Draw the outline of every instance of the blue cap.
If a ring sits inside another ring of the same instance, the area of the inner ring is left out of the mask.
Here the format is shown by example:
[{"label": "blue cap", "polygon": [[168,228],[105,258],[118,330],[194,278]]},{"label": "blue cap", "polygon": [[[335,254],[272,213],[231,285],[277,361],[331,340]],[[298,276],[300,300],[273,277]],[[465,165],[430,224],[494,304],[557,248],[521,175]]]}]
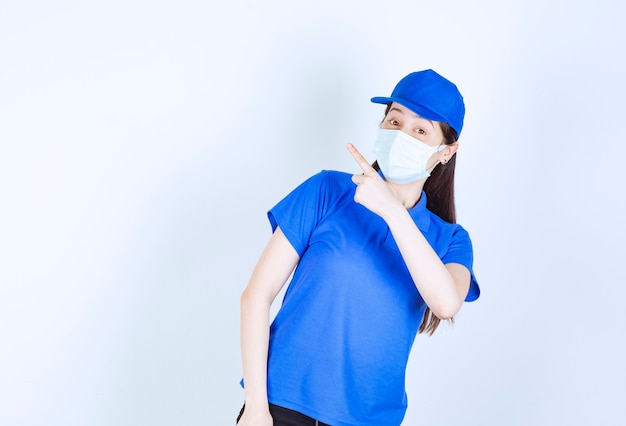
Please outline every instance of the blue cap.
[{"label": "blue cap", "polygon": [[425,119],[447,123],[460,135],[463,125],[465,108],[462,96],[454,84],[431,69],[411,73],[403,78],[396,86],[393,91],[391,97],[375,97],[370,100],[375,103],[386,104],[396,102],[409,109]]}]

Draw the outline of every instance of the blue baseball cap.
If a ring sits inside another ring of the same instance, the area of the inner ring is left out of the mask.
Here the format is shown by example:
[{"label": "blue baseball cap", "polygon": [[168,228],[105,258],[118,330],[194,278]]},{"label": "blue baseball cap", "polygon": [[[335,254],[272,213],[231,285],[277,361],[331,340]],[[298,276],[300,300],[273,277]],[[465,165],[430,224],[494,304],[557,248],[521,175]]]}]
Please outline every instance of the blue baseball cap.
[{"label": "blue baseball cap", "polygon": [[411,110],[425,119],[447,123],[460,135],[463,125],[465,110],[463,98],[455,84],[454,84],[431,69],[411,73],[403,78],[395,87],[390,97],[375,97],[370,100],[375,103],[384,104],[396,102]]}]

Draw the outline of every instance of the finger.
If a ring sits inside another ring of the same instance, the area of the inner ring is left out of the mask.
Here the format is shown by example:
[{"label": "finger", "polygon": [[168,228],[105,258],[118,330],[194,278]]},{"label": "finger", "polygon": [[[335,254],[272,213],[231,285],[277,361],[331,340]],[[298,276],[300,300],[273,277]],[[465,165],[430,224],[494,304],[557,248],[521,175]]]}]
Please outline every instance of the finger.
[{"label": "finger", "polygon": [[347,148],[350,153],[359,166],[362,170],[364,174],[371,174],[376,172],[367,161],[360,153],[355,146],[348,142]]},{"label": "finger", "polygon": [[351,179],[353,183],[357,184],[358,185],[364,182],[365,178],[366,177],[362,174],[354,174]]}]

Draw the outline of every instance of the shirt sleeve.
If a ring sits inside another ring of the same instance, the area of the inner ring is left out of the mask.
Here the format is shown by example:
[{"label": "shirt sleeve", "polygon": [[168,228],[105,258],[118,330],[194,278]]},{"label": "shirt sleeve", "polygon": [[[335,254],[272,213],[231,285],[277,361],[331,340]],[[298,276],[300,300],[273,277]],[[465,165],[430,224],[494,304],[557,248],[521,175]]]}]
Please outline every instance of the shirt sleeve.
[{"label": "shirt sleeve", "polygon": [[323,171],[306,180],[268,211],[268,217],[273,233],[278,225],[298,254],[301,257],[306,249],[313,231],[323,216],[327,190],[327,172]]},{"label": "shirt sleeve", "polygon": [[480,289],[473,271],[473,250],[471,241],[468,233],[465,229],[458,225],[454,232],[448,249],[442,260],[443,264],[452,263],[456,263],[466,266],[470,272],[471,277],[469,290],[465,300],[467,302],[475,301],[480,295]]}]

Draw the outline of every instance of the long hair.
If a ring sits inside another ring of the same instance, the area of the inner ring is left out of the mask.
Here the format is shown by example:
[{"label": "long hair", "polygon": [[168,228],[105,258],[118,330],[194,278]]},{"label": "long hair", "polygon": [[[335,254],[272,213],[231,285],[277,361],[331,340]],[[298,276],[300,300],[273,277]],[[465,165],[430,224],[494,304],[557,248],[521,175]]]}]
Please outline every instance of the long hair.
[{"label": "long hair", "polygon": [[[452,223],[456,223],[456,212],[454,194],[454,181],[456,158],[456,152],[446,164],[437,164],[426,181],[423,189],[426,194],[427,200],[427,207],[430,211],[446,221]],[[426,333],[431,336],[438,327],[441,321],[437,316],[433,314],[428,306],[427,306],[421,323],[417,333]],[[458,135],[456,131],[446,123],[440,121],[440,125],[444,136],[444,144],[451,145],[455,143],[458,139]],[[376,160],[371,166],[378,171],[379,166]],[[391,107],[391,102],[385,110],[385,118]],[[454,317],[449,320],[454,323]]]}]

